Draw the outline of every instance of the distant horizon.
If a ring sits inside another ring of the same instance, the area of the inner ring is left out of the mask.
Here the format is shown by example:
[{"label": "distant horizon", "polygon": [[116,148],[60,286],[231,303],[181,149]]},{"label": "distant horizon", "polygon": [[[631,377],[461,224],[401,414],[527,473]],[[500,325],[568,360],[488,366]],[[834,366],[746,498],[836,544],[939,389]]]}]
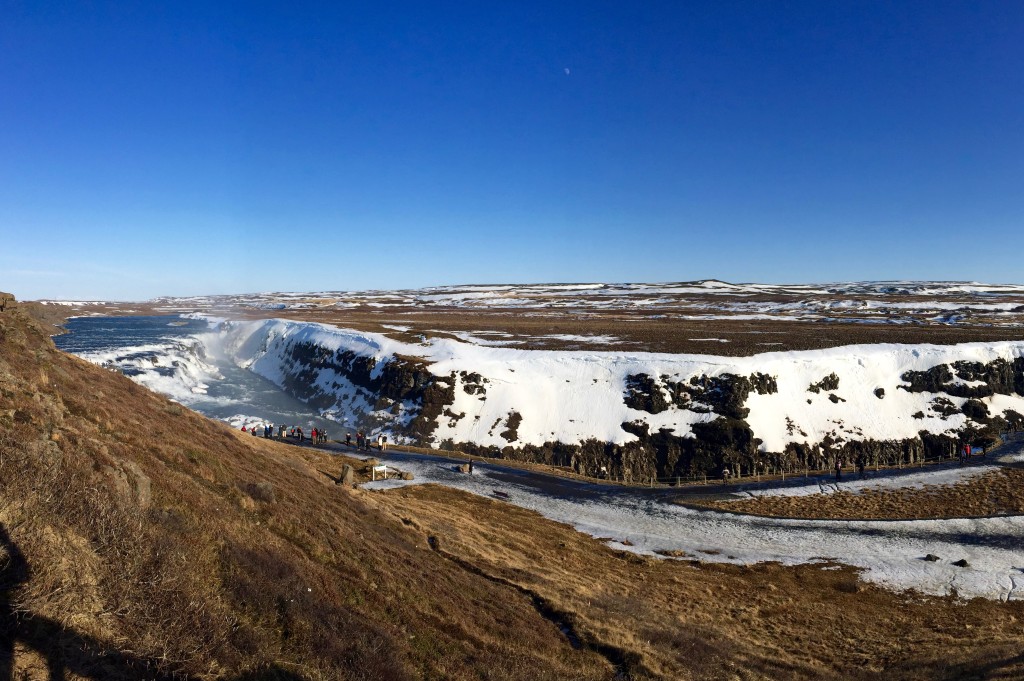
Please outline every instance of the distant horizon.
[{"label": "distant horizon", "polygon": [[338,4],[85,4],[17,3],[5,9],[0,34],[6,60],[0,78],[0,278],[30,298],[132,300],[232,291],[395,290],[441,285],[446,281],[667,281],[703,279],[787,281],[955,280],[1023,280],[1018,244],[1024,228],[1024,49],[1024,3],[718,3],[521,2],[507,5],[450,3],[439,6],[397,0],[384,6]]},{"label": "distant horizon", "polygon": [[658,286],[681,285],[696,285],[714,282],[730,286],[801,287],[824,287],[863,284],[868,285],[899,284],[940,284],[977,286],[982,288],[1024,286],[1024,282],[1003,282],[968,280],[883,279],[872,280],[800,281],[775,282],[763,281],[729,281],[717,278],[690,280],[640,281],[570,281],[500,282],[440,284],[406,288],[383,288],[353,289],[325,288],[302,290],[262,290],[180,295],[158,295],[147,298],[124,299],[93,297],[45,297],[29,298],[19,295],[17,291],[9,291],[19,302],[118,303],[142,303],[165,299],[179,299],[213,297],[231,297],[275,295],[339,294],[343,293],[356,294],[420,291],[436,289],[463,289],[496,287],[500,288],[560,286],[634,286],[643,285]]}]

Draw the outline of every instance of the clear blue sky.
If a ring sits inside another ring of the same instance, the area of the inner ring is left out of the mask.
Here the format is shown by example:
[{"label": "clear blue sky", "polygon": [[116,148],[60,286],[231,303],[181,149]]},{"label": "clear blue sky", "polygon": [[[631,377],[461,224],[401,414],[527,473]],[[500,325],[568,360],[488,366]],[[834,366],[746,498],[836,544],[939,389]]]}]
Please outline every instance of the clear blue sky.
[{"label": "clear blue sky", "polygon": [[439,284],[550,281],[661,281],[717,278],[734,281],[801,282],[900,278],[1024,282],[1024,2],[771,2],[516,2],[504,3],[14,2],[0,0],[0,287],[25,299],[45,297],[140,299],[154,296],[259,291],[416,287]]}]

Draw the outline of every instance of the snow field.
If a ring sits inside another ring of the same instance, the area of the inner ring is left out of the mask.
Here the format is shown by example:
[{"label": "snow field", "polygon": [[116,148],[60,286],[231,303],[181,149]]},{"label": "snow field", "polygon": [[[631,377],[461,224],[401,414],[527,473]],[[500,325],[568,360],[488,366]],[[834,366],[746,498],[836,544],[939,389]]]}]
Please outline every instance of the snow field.
[{"label": "snow field", "polygon": [[[633,439],[619,424],[640,419],[687,436],[693,423],[717,416],[673,408],[656,415],[631,409],[622,402],[626,376],[639,373],[686,382],[691,376],[764,373],[776,377],[778,393],[748,396],[749,424],[768,450],[779,451],[788,441],[812,441],[830,432],[849,438],[895,439],[914,436],[922,428],[938,433],[961,425],[965,416],[912,418],[914,411],[928,413],[933,394],[902,391],[901,373],[960,360],[987,362],[1000,358],[1008,361],[1024,354],[1024,341],[950,346],[869,345],[803,352],[766,353],[746,358],[644,353],[536,351],[478,346],[444,338],[420,345],[397,342],[383,335],[355,332],[317,324],[267,320],[250,322],[226,322],[192,342],[145,346],[83,356],[94,362],[138,370],[134,380],[187,404],[219,377],[215,366],[203,358],[228,359],[281,385],[294,369],[285,360],[290,342],[311,342],[332,350],[345,349],[385,362],[396,354],[423,357],[437,377],[457,376],[453,412],[466,414],[452,424],[443,416],[435,437],[503,446],[510,443],[501,436],[513,411],[521,415],[518,443],[577,442],[590,438],[620,443]],[[602,494],[599,499],[557,498],[497,476],[491,466],[479,463],[473,476],[456,473],[449,464],[383,459],[386,464],[415,473],[415,482],[389,481],[367,485],[371,489],[432,482],[487,496],[496,488],[509,494],[509,501],[596,537],[610,537],[615,548],[653,555],[660,551],[682,551],[702,561],[746,563],[777,561],[784,564],[838,562],[860,568],[862,579],[894,589],[1010,600],[1024,598],[1024,517],[917,521],[823,521],[758,518],[684,508],[638,490]],[[989,467],[973,467],[841,483],[836,489],[860,490],[866,487],[946,484],[985,472]],[[324,371],[315,379],[321,388],[349,398],[338,409],[370,410],[346,378]],[[1024,412],[1024,398],[997,394],[984,400],[993,414],[1009,408]],[[484,399],[464,391],[460,371],[477,373],[486,379]],[[837,404],[828,399],[828,390],[813,394],[806,389],[832,373],[838,375]],[[817,483],[756,493],[817,493],[831,489],[829,484]],[[886,391],[881,401],[873,393],[879,386]],[[929,553],[941,557],[933,563],[922,559]],[[967,559],[968,567],[953,566],[952,562]],[[407,418],[414,405],[407,405],[401,418]],[[254,418],[238,414],[239,424]],[[956,405],[964,400],[946,396]]]},{"label": "snow field", "polygon": [[[934,394],[903,391],[902,373],[961,360],[987,363],[999,358],[1009,361],[1024,354],[1024,342],[975,343],[952,346],[876,344],[796,352],[769,352],[749,357],[584,351],[521,350],[435,338],[421,344],[400,343],[383,335],[350,331],[325,325],[277,320],[230,322],[221,326],[220,341],[232,360],[283,386],[288,370],[286,350],[292,341],[313,342],[332,351],[343,349],[378,359],[377,370],[395,354],[423,358],[437,377],[456,375],[455,401],[450,411],[465,415],[457,419],[441,418],[434,439],[502,447],[512,443],[502,436],[513,413],[521,415],[516,444],[542,445],[546,442],[578,443],[591,438],[623,445],[637,438],[621,429],[622,422],[644,421],[655,431],[665,427],[682,437],[692,436],[691,424],[716,419],[716,415],[672,407],[656,415],[626,407],[623,397],[627,377],[636,373],[682,382],[696,376],[768,374],[776,378],[778,392],[766,395],[750,393],[745,406],[751,411],[747,419],[763,451],[782,452],[788,442],[816,443],[829,434],[835,439],[897,440],[915,437],[921,429],[938,434],[959,428],[967,418],[960,413],[943,419],[929,409]],[[998,395],[984,399],[993,414],[1012,408],[1024,414],[1024,396]],[[319,387],[342,396],[355,390],[343,377],[327,372],[316,379]],[[485,395],[467,394],[460,372],[481,374]],[[814,393],[807,389],[833,373],[840,379],[837,390]],[[965,398],[946,397],[958,407]],[[874,395],[877,388],[885,390],[883,400]],[[912,418],[919,411],[925,418]]]}]

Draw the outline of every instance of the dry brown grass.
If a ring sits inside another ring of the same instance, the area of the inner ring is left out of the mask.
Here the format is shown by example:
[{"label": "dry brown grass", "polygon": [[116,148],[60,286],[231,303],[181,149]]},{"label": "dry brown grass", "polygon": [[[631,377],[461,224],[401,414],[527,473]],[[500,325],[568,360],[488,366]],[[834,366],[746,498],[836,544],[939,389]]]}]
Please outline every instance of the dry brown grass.
[{"label": "dry brown grass", "polygon": [[[241,435],[146,391],[125,378],[55,351],[41,327],[8,310],[0,316],[0,525],[6,535],[0,575],[0,626],[19,641],[13,665],[17,678],[41,678],[40,658],[59,669],[64,678],[132,679],[178,673],[182,678],[457,679],[609,678],[612,669],[602,657],[588,650],[576,651],[525,595],[453,566],[429,549],[422,534],[365,504],[360,493],[342,489],[321,471],[336,475],[339,462],[321,454]],[[9,663],[0,647],[0,676]]]},{"label": "dry brown grass", "polygon": [[644,558],[610,549],[568,527],[542,518],[532,512],[445,489],[427,486],[375,494],[375,504],[436,539],[441,550],[489,575],[511,582],[537,595],[571,620],[581,638],[621,661],[632,678],[699,679],[830,679],[834,678],[937,679],[981,678],[986,668],[992,678],[1020,678],[1024,671],[1018,643],[1024,605],[975,600],[970,602],[892,593],[858,581],[855,570],[804,566],[789,568],[769,564],[741,567]]}]

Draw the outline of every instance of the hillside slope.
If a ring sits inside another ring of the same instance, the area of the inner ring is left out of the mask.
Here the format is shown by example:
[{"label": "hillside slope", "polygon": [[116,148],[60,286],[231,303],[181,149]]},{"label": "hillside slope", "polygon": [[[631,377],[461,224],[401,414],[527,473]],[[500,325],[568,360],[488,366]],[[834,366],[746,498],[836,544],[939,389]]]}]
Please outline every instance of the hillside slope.
[{"label": "hillside slope", "polygon": [[1024,676],[1018,641],[1024,604],[898,594],[859,581],[855,570],[833,564],[729,566],[643,557],[625,553],[524,509],[432,485],[379,493],[335,486],[339,458],[239,434],[147,391],[122,376],[55,351],[44,330],[18,310],[0,312],[0,680],[15,679],[303,679],[953,679]]},{"label": "hillside slope", "polygon": [[597,653],[574,649],[554,624],[540,614],[530,598],[452,565],[429,549],[425,537],[364,503],[363,494],[334,485],[335,462],[303,458],[295,447],[245,437],[157,396],[118,374],[56,351],[43,326],[10,306],[0,314],[0,622],[0,679],[16,678],[218,678],[347,679],[479,678],[512,679],[610,678],[612,666]]}]

